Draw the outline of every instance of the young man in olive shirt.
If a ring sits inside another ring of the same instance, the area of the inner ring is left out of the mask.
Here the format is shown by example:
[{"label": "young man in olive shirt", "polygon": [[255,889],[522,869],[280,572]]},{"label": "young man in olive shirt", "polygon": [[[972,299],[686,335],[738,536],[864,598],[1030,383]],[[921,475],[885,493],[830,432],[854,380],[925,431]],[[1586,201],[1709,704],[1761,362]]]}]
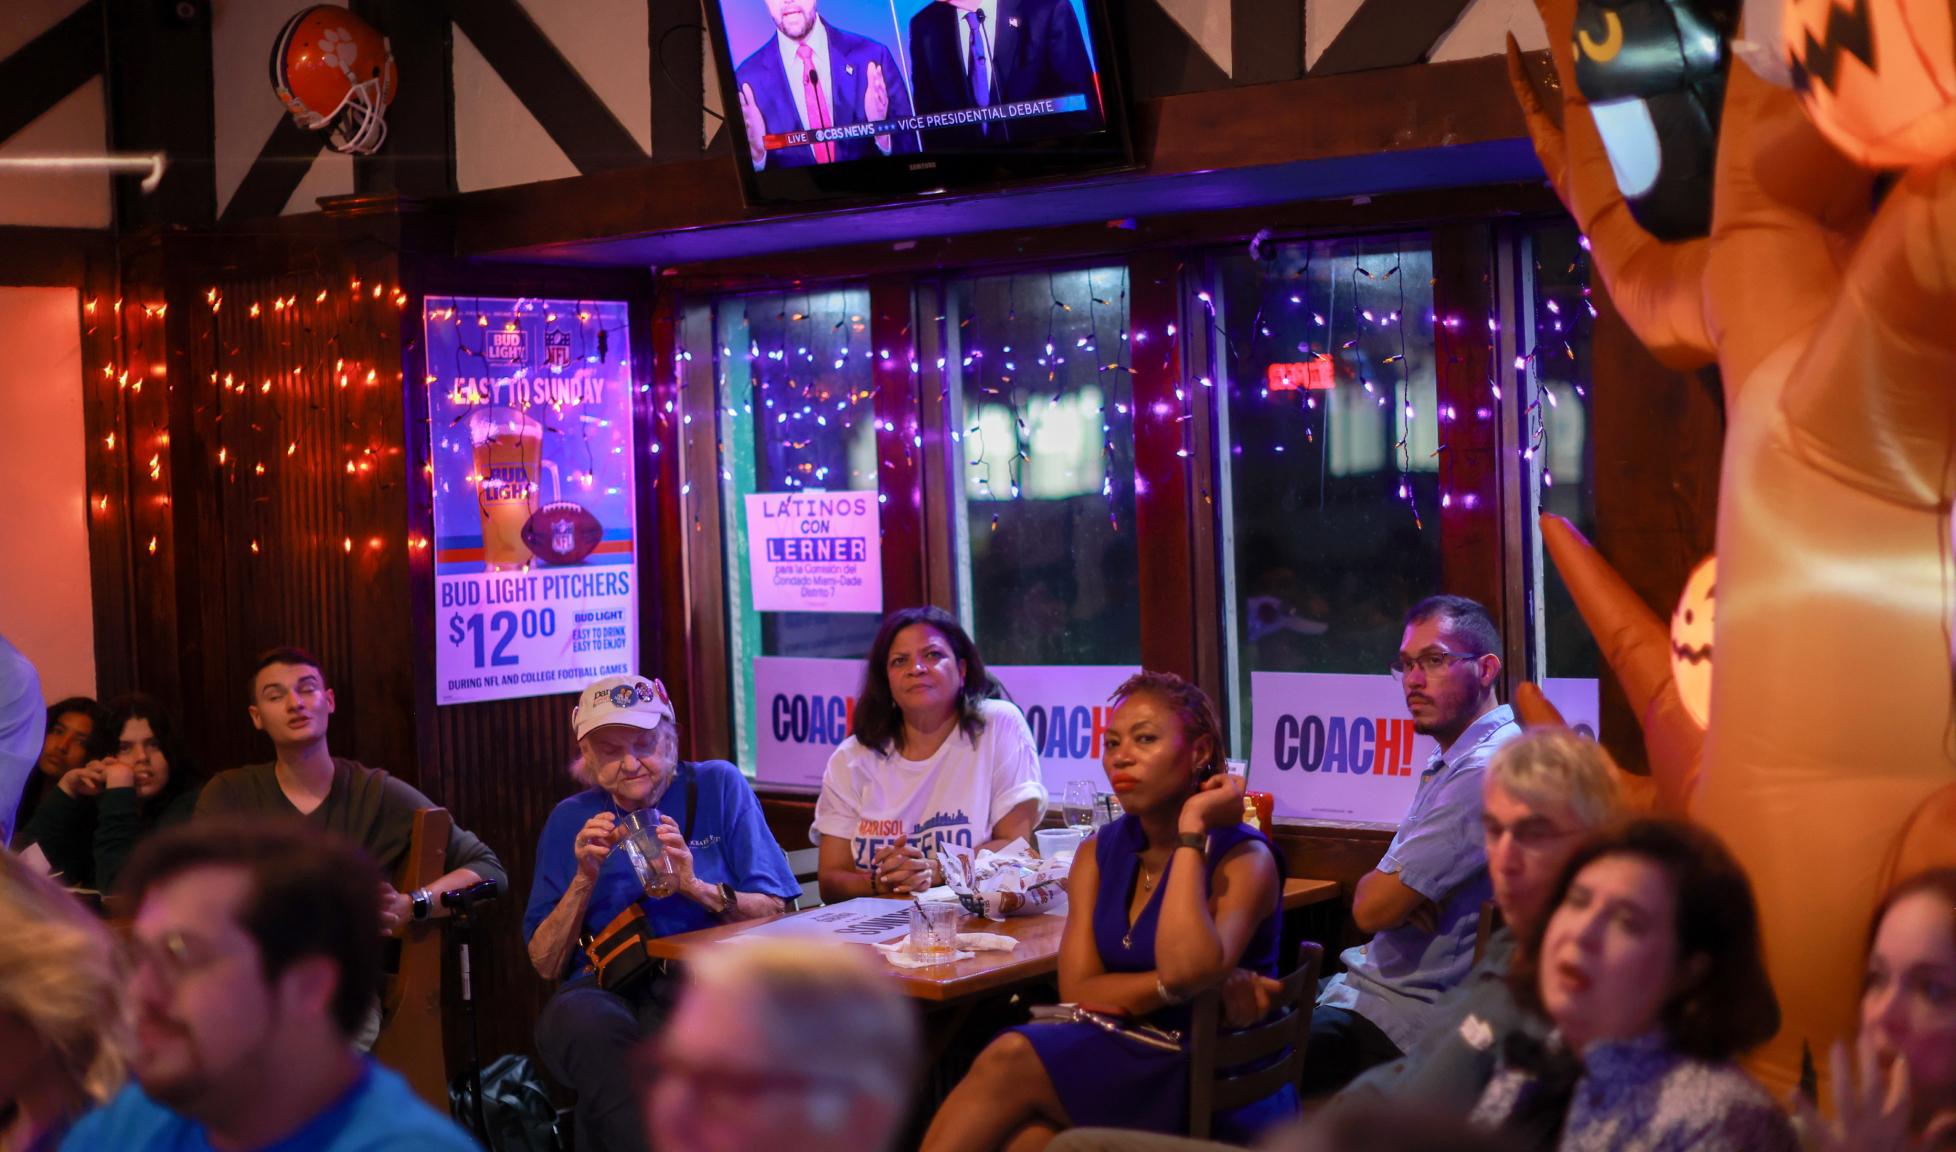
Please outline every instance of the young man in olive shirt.
[{"label": "young man in olive shirt", "polygon": [[[272,738],[276,760],[223,772],[207,784],[195,810],[198,817],[229,814],[299,816],[366,849],[386,876],[392,877],[409,846],[415,810],[437,806],[415,788],[381,770],[329,754],[327,728],[336,703],[316,659],[299,648],[276,648],[261,656],[252,678],[249,712],[255,726]],[[507,874],[493,851],[474,835],[451,823],[445,859],[451,870],[419,892],[402,894],[383,882],[381,930],[392,934],[407,920],[446,915],[439,895],[490,878],[507,889]]]}]

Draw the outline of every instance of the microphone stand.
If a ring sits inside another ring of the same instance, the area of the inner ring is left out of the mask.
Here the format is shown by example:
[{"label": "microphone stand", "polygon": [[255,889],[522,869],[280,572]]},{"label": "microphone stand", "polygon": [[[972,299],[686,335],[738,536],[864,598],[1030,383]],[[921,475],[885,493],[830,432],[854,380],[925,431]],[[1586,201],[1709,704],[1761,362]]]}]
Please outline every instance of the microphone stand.
[{"label": "microphone stand", "polygon": [[442,894],[441,901],[450,911],[450,926],[458,938],[461,998],[467,1025],[466,1053],[472,1104],[472,1124],[477,1137],[484,1147],[491,1147],[484,1108],[478,1041],[477,1013],[472,989],[471,950],[474,905],[480,900],[494,899],[499,890],[494,881],[483,881],[464,889]]}]

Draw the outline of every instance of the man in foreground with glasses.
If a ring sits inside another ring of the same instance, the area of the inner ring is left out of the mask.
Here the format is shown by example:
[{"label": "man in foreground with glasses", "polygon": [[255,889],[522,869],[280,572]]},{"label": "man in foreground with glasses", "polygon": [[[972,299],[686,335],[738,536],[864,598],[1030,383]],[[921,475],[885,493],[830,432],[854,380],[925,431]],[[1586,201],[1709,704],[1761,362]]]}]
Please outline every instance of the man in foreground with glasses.
[{"label": "man in foreground with glasses", "polygon": [[380,876],[360,851],[292,820],[259,820],[246,824],[225,820],[168,829],[141,845],[122,878],[136,912],[130,938],[134,962],[128,991],[135,1013],[136,1043],[131,1063],[136,1081],[73,1128],[61,1147],[66,1152],[203,1152],[211,1148],[458,1152],[476,1147],[458,1128],[419,1101],[401,1078],[357,1051],[352,1039],[374,997],[380,965],[380,939],[371,927],[379,917]]},{"label": "man in foreground with glasses", "polygon": [[1336,1090],[1367,1069],[1399,1058],[1425,1035],[1440,997],[1463,980],[1471,966],[1481,907],[1490,892],[1482,826],[1482,775],[1489,757],[1520,733],[1510,709],[1495,698],[1502,665],[1499,631],[1481,604],[1458,596],[1433,596],[1409,611],[1400,649],[1390,668],[1402,686],[1416,732],[1434,738],[1439,747],[1422,773],[1411,806],[1376,869],[1361,878],[1354,892],[1353,919],[1373,940],[1342,955],[1345,971],[1326,982],[1313,1015],[1303,1087],[1305,1096]]},{"label": "man in foreground with glasses", "polygon": [[666,1031],[644,1051],[642,1066],[650,1146],[701,1152],[883,1152],[891,1147],[906,1113],[921,1053],[916,1012],[884,972],[846,946],[757,938],[708,949],[689,965],[687,985]]},{"label": "man in foreground with glasses", "polygon": [[1564,728],[1532,729],[1501,748],[1488,763],[1484,779],[1482,829],[1494,897],[1504,922],[1489,935],[1479,958],[1463,983],[1435,1006],[1425,1035],[1400,1060],[1375,1068],[1352,1083],[1340,1098],[1356,1098],[1375,1092],[1418,1103],[1423,1108],[1465,1116],[1478,1101],[1494,1070],[1495,1058],[1508,1034],[1519,1031],[1541,1040],[1550,1024],[1516,1005],[1506,978],[1515,946],[1547,911],[1546,904],[1562,868],[1586,838],[1619,814],[1615,764],[1600,744]]}]

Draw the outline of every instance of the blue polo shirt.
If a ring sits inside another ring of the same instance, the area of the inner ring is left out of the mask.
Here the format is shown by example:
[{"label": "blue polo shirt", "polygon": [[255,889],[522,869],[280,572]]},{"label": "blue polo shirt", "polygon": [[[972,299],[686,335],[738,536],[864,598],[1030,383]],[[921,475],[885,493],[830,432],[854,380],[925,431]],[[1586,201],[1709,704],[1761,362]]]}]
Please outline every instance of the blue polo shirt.
[{"label": "blue polo shirt", "polygon": [[1472,965],[1481,907],[1492,893],[1486,866],[1482,784],[1486,763],[1501,746],[1521,734],[1510,707],[1502,705],[1477,718],[1445,753],[1436,753],[1422,773],[1413,802],[1376,870],[1399,875],[1402,882],[1439,906],[1438,930],[1429,934],[1409,923],[1377,933],[1368,944],[1346,950],[1341,957],[1346,969],[1328,982],[1318,1001],[1319,1005],[1354,1010],[1382,1030],[1403,1053],[1411,1050],[1429,1029],[1442,996],[1465,979]]},{"label": "blue polo shirt", "polygon": [[[474,1152],[479,1146],[457,1126],[417,1098],[401,1077],[367,1059],[361,1076],[340,1099],[293,1134],[258,1152]],[[213,1152],[204,1125],[177,1114],[147,1097],[133,1081],[100,1108],[78,1121],[61,1145],[61,1152]]]},{"label": "blue polo shirt", "polygon": [[[654,807],[679,825],[687,836],[697,878],[709,884],[728,883],[738,892],[761,893],[793,901],[802,892],[784,853],[768,829],[757,797],[737,768],[725,761],[680,762],[670,785]],[[558,903],[577,871],[574,847],[577,834],[592,817],[603,811],[622,818],[624,813],[601,788],[593,788],[560,801],[547,820],[538,843],[534,880],[523,920],[527,940]],[[655,936],[674,935],[719,924],[721,919],[682,893],[656,900],[646,897],[624,850],[614,850],[601,865],[580,930],[596,934],[633,902],[640,903]],[[574,973],[588,971],[588,961],[580,950],[574,953]],[[689,779],[696,791],[690,828],[687,821]]]}]

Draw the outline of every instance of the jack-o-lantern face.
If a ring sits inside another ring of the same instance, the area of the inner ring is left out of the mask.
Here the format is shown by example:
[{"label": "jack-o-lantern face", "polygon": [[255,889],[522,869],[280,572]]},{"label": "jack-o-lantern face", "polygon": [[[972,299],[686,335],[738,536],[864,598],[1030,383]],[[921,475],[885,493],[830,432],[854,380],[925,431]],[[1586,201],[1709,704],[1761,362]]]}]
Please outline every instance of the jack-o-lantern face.
[{"label": "jack-o-lantern face", "polygon": [[1931,164],[1956,155],[1956,4],[1949,0],[1786,0],[1782,33],[1795,88],[1808,115],[1834,145],[1864,166],[1891,168]]},{"label": "jack-o-lantern face", "polygon": [[1669,624],[1673,674],[1684,708],[1701,729],[1708,724],[1712,673],[1716,575],[1716,557],[1707,557],[1690,576]]}]

